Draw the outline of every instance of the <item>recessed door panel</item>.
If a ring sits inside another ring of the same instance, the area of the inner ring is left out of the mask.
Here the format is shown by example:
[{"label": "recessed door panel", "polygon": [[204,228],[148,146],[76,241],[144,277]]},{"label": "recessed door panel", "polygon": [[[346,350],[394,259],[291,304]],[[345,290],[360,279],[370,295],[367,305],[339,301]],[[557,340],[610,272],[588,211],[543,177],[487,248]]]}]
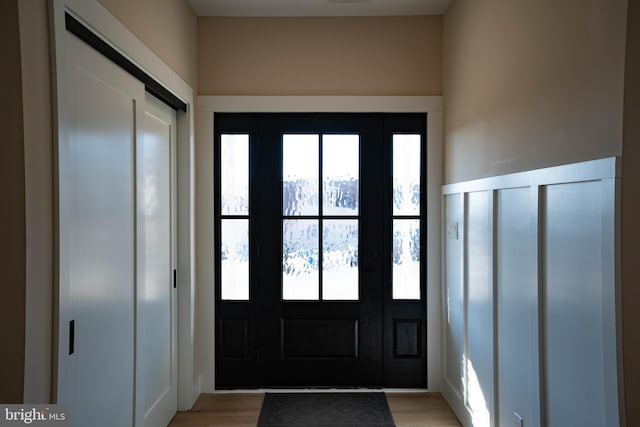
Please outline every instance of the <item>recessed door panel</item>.
[{"label": "recessed door panel", "polygon": [[312,359],[325,358],[358,358],[358,319],[352,319],[288,319],[282,320],[282,357],[287,358],[308,358]]}]

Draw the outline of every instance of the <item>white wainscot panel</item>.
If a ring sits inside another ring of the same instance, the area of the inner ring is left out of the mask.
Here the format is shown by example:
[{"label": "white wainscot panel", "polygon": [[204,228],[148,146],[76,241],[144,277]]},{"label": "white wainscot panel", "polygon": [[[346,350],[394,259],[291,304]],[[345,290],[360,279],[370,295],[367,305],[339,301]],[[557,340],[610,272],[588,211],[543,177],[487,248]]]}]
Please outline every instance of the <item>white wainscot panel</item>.
[{"label": "white wainscot panel", "polygon": [[453,194],[445,197],[445,237],[444,235],[446,261],[445,266],[445,302],[444,325],[445,356],[444,367],[445,383],[456,395],[457,400],[463,400],[463,377],[464,331],[464,295],[462,275],[462,223],[463,211],[462,194]]},{"label": "white wainscot panel", "polygon": [[543,239],[545,243],[543,280],[546,299],[544,303],[545,343],[544,347],[546,411],[546,425],[550,427],[578,426],[585,427],[597,427],[618,425],[617,419],[606,419],[605,356],[603,346],[603,286],[613,287],[614,283],[603,283],[602,268],[602,219],[601,182],[583,182],[549,186],[545,188],[543,219],[544,226]]},{"label": "white wainscot panel", "polygon": [[465,426],[517,427],[620,426],[618,391],[619,369],[617,355],[619,346],[616,321],[617,275],[616,253],[619,242],[617,223],[618,159],[609,158],[443,186],[445,205],[444,237],[445,307],[444,352],[445,358],[443,395]]},{"label": "white wainscot panel", "polygon": [[520,418],[525,426],[540,426],[538,343],[538,318],[537,314],[538,298],[537,275],[537,195],[530,187],[525,187],[497,191],[496,240],[496,258],[497,303],[498,379],[499,423],[501,427],[517,426]]},{"label": "white wainscot panel", "polygon": [[493,408],[493,291],[491,266],[492,262],[492,224],[489,207],[489,192],[468,193],[466,210],[467,220],[467,246],[466,250],[467,274],[467,347],[466,370],[466,396],[465,403],[471,414],[474,427],[490,427]]}]

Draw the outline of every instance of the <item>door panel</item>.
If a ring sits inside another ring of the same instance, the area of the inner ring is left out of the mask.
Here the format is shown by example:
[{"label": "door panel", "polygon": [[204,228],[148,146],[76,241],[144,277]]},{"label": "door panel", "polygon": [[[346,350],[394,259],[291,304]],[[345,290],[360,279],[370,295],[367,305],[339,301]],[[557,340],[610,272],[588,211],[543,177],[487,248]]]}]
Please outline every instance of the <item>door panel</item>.
[{"label": "door panel", "polygon": [[135,204],[134,185],[135,181],[134,152],[137,139],[136,116],[140,104],[144,99],[144,86],[128,74],[68,33],[67,46],[72,55],[67,56],[67,78],[72,91],[68,94],[70,117],[66,136],[59,143],[60,263],[60,329],[66,331],[73,319],[75,336],[66,336],[73,341],[73,348],[60,339],[59,375],[64,377],[59,383],[58,402],[72,405],[74,426],[132,426],[134,419],[134,333],[135,237],[134,232]]},{"label": "door panel", "polygon": [[287,319],[282,321],[281,338],[282,357],[286,359],[291,358],[325,358],[330,357],[351,358],[358,358],[358,319],[304,319]]},{"label": "door panel", "polygon": [[[364,238],[377,234],[372,229],[374,215],[361,215],[377,211],[375,202],[380,189],[380,173],[361,184],[361,174],[365,170],[380,170],[381,157],[371,148],[382,128],[367,115],[284,115],[265,118],[261,125],[260,153],[269,152],[271,161],[261,169],[260,225],[257,231],[260,241],[276,249],[269,252],[269,260],[258,265],[258,276],[266,279],[259,289],[260,301],[264,306],[264,324],[270,335],[262,344],[263,364],[269,367],[269,377],[264,380],[265,387],[300,387],[311,386],[330,387],[377,386],[381,384],[382,364],[380,347],[382,306],[380,274],[363,275],[360,258]],[[311,271],[312,281],[306,284],[314,292],[302,298],[290,298],[285,291],[288,283],[299,287],[307,269]],[[296,194],[294,206],[301,208],[290,210],[285,202],[281,208],[268,200],[278,200],[281,193],[284,203],[287,189],[301,187],[288,192]],[[289,223],[302,223],[314,227],[292,234],[305,241],[288,241]],[[300,171],[298,175],[289,172],[287,162],[290,145],[302,145],[292,161]],[[287,256],[297,265],[305,263],[306,267],[287,271]],[[335,295],[339,282],[344,282],[341,295]],[[316,141],[306,145],[300,135]]]},{"label": "door panel", "polygon": [[138,208],[137,239],[138,285],[137,301],[138,307],[138,364],[137,373],[140,379],[138,401],[144,404],[142,411],[145,426],[166,426],[177,411],[176,311],[175,290],[173,286],[173,270],[175,266],[175,217],[173,207],[175,196],[172,192],[175,176],[174,165],[175,160],[176,112],[150,94],[146,94],[144,125],[144,139],[137,146]]},{"label": "door panel", "polygon": [[[378,387],[386,385],[420,387],[426,386],[425,300],[423,267],[418,267],[415,275],[414,300],[386,304],[392,297],[391,275],[392,237],[391,130],[405,132],[410,129],[417,134],[419,143],[424,143],[426,117],[419,114],[400,122],[395,115],[373,114],[215,114],[216,183],[215,187],[216,235],[224,234],[225,222],[248,221],[247,246],[234,246],[249,265],[249,298],[231,301],[224,298],[224,277],[218,272],[216,290],[217,345],[216,350],[216,387]],[[224,141],[248,139],[249,153],[245,162],[249,169],[248,210],[246,214],[230,214],[221,208],[229,192],[219,183],[228,179],[224,174]],[[229,259],[229,244],[219,241],[216,245],[216,270]],[[421,224],[423,208],[411,217],[404,215],[401,219]],[[416,184],[419,207],[425,186],[422,181]],[[412,258],[424,267],[423,256]],[[424,177],[424,170],[418,169],[418,177]],[[425,165],[418,159],[419,168]]]}]

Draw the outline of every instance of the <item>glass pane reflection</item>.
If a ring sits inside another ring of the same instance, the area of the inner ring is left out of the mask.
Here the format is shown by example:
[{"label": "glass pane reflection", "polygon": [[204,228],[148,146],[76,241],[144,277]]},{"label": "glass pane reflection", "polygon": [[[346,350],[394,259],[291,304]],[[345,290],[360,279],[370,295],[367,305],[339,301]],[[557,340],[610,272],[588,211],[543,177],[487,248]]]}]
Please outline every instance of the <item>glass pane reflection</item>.
[{"label": "glass pane reflection", "polygon": [[248,219],[222,219],[221,226],[221,242],[222,246],[221,257],[221,298],[224,300],[249,300],[249,274]]},{"label": "glass pane reflection", "polygon": [[393,215],[420,215],[420,178],[421,140],[420,135],[394,134],[393,137]]},{"label": "glass pane reflection", "polygon": [[346,215],[353,216],[358,215],[359,193],[359,135],[323,135],[323,209],[325,215]]},{"label": "glass pane reflection", "polygon": [[319,235],[318,220],[283,220],[282,294],[284,300],[319,300],[319,250],[318,245]]},{"label": "glass pane reflection", "polygon": [[323,300],[358,300],[358,281],[358,220],[324,220],[323,225]]},{"label": "glass pane reflection", "polygon": [[246,134],[222,134],[221,139],[221,212],[224,215],[248,215],[249,198],[248,193],[249,171],[248,173],[249,159],[249,136]]},{"label": "glass pane reflection", "polygon": [[420,299],[420,221],[417,219],[395,219],[393,222],[393,263],[392,288],[393,299]]},{"label": "glass pane reflection", "polygon": [[319,197],[318,193],[319,175],[319,135],[284,134],[283,139],[283,215],[287,216],[310,215],[317,215],[319,211]]}]

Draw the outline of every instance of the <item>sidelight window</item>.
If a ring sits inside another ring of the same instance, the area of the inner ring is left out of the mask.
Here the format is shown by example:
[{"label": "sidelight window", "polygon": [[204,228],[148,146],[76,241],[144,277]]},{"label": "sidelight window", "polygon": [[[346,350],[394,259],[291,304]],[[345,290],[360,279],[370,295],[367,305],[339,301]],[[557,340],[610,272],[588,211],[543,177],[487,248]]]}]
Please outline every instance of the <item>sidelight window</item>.
[{"label": "sidelight window", "polygon": [[221,219],[221,299],[226,300],[249,300],[249,134],[222,134],[221,139],[220,153]]},{"label": "sidelight window", "polygon": [[420,247],[421,184],[421,136],[417,134],[393,134],[393,219],[392,276],[392,292],[394,300],[404,299],[409,300],[420,300]]}]

